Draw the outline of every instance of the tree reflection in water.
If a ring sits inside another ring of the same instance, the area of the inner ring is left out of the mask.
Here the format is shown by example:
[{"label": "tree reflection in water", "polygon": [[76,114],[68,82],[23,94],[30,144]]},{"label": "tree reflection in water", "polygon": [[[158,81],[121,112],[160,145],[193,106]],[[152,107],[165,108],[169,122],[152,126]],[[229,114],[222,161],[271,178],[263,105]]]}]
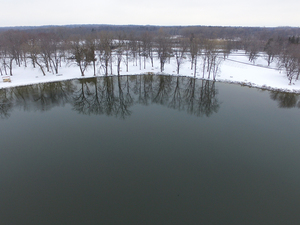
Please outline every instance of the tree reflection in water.
[{"label": "tree reflection in water", "polygon": [[217,97],[218,92],[215,86],[215,82],[192,78],[168,76],[148,75],[139,75],[135,76],[116,76],[92,78],[59,82],[39,84],[0,90],[0,112],[1,118],[8,118],[14,107],[19,107],[26,111],[46,111],[56,106],[63,106],[69,103],[76,112],[87,115],[102,115],[113,116],[124,119],[132,114],[130,108],[135,104],[140,104],[144,105],[155,104],[163,105],[176,110],[183,110],[193,115],[198,116],[204,115],[208,117],[214,113],[217,113],[220,106]]},{"label": "tree reflection in water", "polygon": [[10,112],[12,111],[13,106],[13,102],[11,92],[10,94],[11,90],[9,89],[0,89],[0,116],[2,119],[11,117],[10,116]]},{"label": "tree reflection in water", "polygon": [[9,112],[13,110],[16,107],[24,110],[25,111],[46,111],[56,106],[62,106],[70,102],[70,96],[75,92],[75,87],[72,81],[64,81],[62,82],[58,82],[39,84],[17,87],[5,89],[0,89],[0,117],[7,117],[11,114]]},{"label": "tree reflection in water", "polygon": [[282,92],[277,92],[273,91],[272,93],[271,91],[270,98],[273,100],[278,102],[278,107],[281,108],[293,108],[295,107],[300,108],[300,101],[299,94],[290,93]]}]

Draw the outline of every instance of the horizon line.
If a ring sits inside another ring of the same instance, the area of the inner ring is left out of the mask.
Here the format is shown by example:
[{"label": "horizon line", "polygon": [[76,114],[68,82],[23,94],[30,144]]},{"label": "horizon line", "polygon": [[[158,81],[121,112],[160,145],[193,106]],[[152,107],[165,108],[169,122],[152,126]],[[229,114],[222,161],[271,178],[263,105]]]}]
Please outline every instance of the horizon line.
[{"label": "horizon line", "polygon": [[130,26],[155,27],[224,27],[231,27],[250,28],[300,28],[299,26],[288,26],[290,25],[282,26],[251,26],[231,25],[156,25],[148,24],[144,25],[138,24],[91,24],[88,23],[84,24],[79,24],[81,23],[75,24],[69,24],[59,25],[55,24],[41,25],[25,25],[5,26],[0,26],[0,29],[7,28],[27,28],[50,27],[57,27],[76,26]]}]

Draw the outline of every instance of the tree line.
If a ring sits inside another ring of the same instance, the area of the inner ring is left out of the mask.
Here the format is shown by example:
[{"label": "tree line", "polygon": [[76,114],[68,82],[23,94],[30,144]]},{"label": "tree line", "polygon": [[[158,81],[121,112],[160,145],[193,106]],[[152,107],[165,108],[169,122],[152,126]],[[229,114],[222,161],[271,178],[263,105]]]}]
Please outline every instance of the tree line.
[{"label": "tree line", "polygon": [[62,64],[73,64],[77,65],[83,77],[87,69],[92,67],[94,75],[99,74],[108,75],[113,73],[113,64],[117,65],[116,71],[119,76],[123,64],[128,73],[130,63],[141,68],[146,68],[146,62],[150,62],[153,68],[154,59],[158,59],[161,73],[163,72],[165,65],[172,57],[176,62],[176,73],[180,74],[180,68],[185,60],[190,60],[190,67],[194,75],[201,73],[203,78],[214,79],[218,72],[220,63],[234,51],[239,50],[244,50],[250,62],[254,62],[262,53],[269,66],[275,62],[278,69],[283,69],[289,81],[298,80],[300,72],[300,60],[299,29],[285,28],[254,28],[248,29],[244,28],[200,27],[167,27],[145,26],[103,26],[107,29],[98,29],[92,26],[72,27],[53,27],[42,29],[15,30],[11,29],[0,32],[0,74],[13,76],[14,65],[27,67],[29,63],[35,68],[39,69],[44,76],[48,71],[57,74]]},{"label": "tree line", "polygon": [[271,37],[279,37],[277,36],[286,37],[299,36],[300,32],[300,27],[251,27],[207,26],[160,26],[148,25],[144,26],[140,25],[118,25],[94,24],[86,25],[72,25],[56,26],[52,25],[46,26],[39,26],[7,27],[0,27],[0,33],[10,30],[19,30],[34,34],[41,33],[64,33],[65,38],[71,35],[80,35],[92,32],[122,32],[128,34],[133,33],[140,35],[145,32],[150,32],[156,35],[162,28],[169,35],[181,35],[187,37],[192,33],[203,38],[210,39],[234,39],[238,37],[242,39],[252,36],[257,39],[267,41]]}]

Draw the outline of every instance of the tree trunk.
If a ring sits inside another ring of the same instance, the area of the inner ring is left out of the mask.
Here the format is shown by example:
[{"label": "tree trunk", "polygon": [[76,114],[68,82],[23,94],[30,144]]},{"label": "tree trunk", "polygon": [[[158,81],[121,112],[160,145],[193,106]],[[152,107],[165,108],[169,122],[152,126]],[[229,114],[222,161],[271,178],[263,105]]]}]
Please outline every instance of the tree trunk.
[{"label": "tree trunk", "polygon": [[36,63],[40,68],[44,76],[47,75],[45,73],[42,65],[36,61]]},{"label": "tree trunk", "polygon": [[96,64],[95,60],[93,60],[93,64],[94,76],[96,76]]},{"label": "tree trunk", "polygon": [[196,77],[197,67],[197,55],[195,58],[194,72],[194,77]]},{"label": "tree trunk", "polygon": [[13,57],[10,61],[10,67],[9,65],[10,72],[10,76],[14,75],[12,73],[12,67]]}]

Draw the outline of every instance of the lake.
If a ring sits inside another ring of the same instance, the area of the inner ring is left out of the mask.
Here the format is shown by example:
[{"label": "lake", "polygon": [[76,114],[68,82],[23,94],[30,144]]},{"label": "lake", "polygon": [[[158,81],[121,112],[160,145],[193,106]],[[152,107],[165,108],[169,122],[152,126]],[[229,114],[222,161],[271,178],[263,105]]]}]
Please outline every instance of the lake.
[{"label": "lake", "polygon": [[0,90],[0,216],[2,224],[57,224],[200,224],[244,224],[248,225],[267,224],[298,224],[300,220],[299,208],[300,202],[300,144],[299,95],[267,91],[231,84],[220,83],[183,77],[144,75],[146,76],[131,76],[94,78],[42,84]]}]

